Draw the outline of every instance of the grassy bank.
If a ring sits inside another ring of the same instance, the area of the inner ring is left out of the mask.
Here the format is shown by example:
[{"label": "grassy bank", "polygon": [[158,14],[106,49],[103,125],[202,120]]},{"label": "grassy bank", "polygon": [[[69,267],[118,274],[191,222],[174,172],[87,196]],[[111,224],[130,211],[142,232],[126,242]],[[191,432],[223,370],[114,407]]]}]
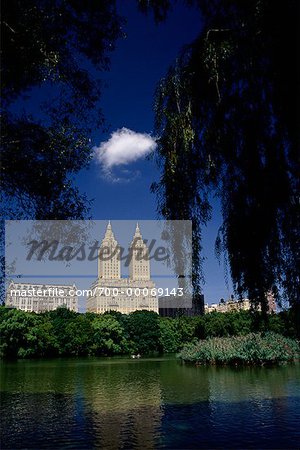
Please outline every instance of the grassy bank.
[{"label": "grassy bank", "polygon": [[299,344],[296,340],[271,332],[264,333],[253,333],[243,336],[237,336],[222,338],[210,338],[206,340],[201,340],[195,343],[185,345],[179,356],[183,361],[199,364],[226,365],[254,365],[275,364],[289,362],[299,358],[300,354],[300,349]]}]

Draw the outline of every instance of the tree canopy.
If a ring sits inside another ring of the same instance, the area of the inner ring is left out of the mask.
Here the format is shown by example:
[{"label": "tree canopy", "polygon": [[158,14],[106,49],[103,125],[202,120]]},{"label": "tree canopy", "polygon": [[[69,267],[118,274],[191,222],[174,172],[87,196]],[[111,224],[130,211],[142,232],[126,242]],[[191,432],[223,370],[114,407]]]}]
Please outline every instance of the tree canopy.
[{"label": "tree canopy", "polygon": [[[212,337],[221,337],[245,335],[252,332],[266,331],[261,322],[257,320],[256,313],[249,311],[240,311],[224,313],[216,312],[195,317],[161,317],[150,311],[136,311],[128,315],[124,315],[111,311],[101,315],[92,313],[79,314],[62,307],[56,310],[39,314],[32,313],[0,306],[0,358],[23,358],[88,355],[101,356],[126,355],[139,353],[143,356],[162,353],[176,353],[187,343],[195,342],[199,339],[206,339]],[[294,338],[297,334],[297,324],[293,312],[289,310],[276,314],[271,314],[267,330]]]},{"label": "tree canopy", "polygon": [[[115,1],[111,0],[81,2],[77,0],[6,0],[2,2],[1,27],[1,92],[2,96],[1,117],[1,183],[0,198],[2,219],[80,219],[88,217],[90,202],[84,194],[80,193],[73,180],[75,174],[89,163],[92,153],[90,141],[92,129],[103,128],[104,120],[99,103],[102,85],[97,76],[109,68],[109,54],[114,48],[116,40],[122,36],[122,21],[116,11]],[[0,243],[1,295],[4,287],[3,239]],[[0,233],[4,236],[4,222],[0,221]]]},{"label": "tree canopy", "polygon": [[[156,132],[160,136],[157,157],[161,170],[161,180],[152,186],[159,199],[159,212],[168,219],[192,219],[197,242],[196,255],[200,252],[201,226],[208,222],[211,209],[208,194],[214,193],[221,199],[223,220],[216,242],[216,253],[224,252],[229,264],[236,292],[240,295],[248,295],[254,304],[262,304],[263,310],[267,308],[266,293],[271,291],[279,298],[285,298],[293,304],[300,303],[299,282],[300,253],[299,146],[297,103],[299,99],[299,72],[297,68],[299,52],[297,34],[299,14],[298,1],[292,0],[275,2],[268,0],[198,0],[189,2],[201,10],[202,20],[199,24],[199,36],[194,42],[186,46],[157,88],[155,104],[156,118]],[[164,20],[171,6],[171,2],[141,2],[141,8],[147,11],[152,9],[157,20]],[[198,258],[197,272],[202,261]]]},{"label": "tree canopy", "polygon": [[[2,62],[1,69],[3,105],[2,110],[2,163],[1,182],[5,217],[23,218],[52,219],[82,218],[87,214],[88,200],[80,194],[72,182],[72,176],[89,162],[91,153],[90,142],[91,129],[96,126],[103,125],[103,117],[98,104],[101,92],[101,82],[95,78],[97,73],[109,68],[109,53],[114,47],[116,39],[122,35],[121,26],[122,22],[116,11],[115,2],[111,0],[82,2],[75,0],[62,1],[32,0],[3,1],[1,18],[2,36]],[[35,110],[26,103],[27,94],[37,103]]]}]

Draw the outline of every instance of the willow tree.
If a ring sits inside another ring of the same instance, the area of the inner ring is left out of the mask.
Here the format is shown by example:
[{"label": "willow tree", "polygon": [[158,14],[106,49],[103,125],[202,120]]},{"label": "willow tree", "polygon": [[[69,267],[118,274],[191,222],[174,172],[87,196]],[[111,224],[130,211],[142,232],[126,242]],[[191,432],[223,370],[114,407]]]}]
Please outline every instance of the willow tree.
[{"label": "willow tree", "polygon": [[[157,133],[160,137],[157,156],[161,169],[161,179],[153,188],[159,198],[159,211],[166,218],[192,219],[198,243],[196,253],[200,250],[201,225],[208,223],[210,208],[208,192],[218,195],[222,203],[223,222],[216,240],[216,250],[226,254],[237,295],[248,295],[254,305],[261,305],[265,313],[267,309],[266,293],[272,291],[278,300],[286,299],[293,305],[299,304],[300,233],[299,214],[299,143],[297,133],[299,118],[297,114],[297,85],[298,81],[297,62],[299,51],[297,47],[298,5],[296,0],[279,1],[263,0],[199,0],[192,2],[202,12],[202,27],[196,40],[185,48],[158,87],[155,104]],[[157,20],[164,18],[170,6],[169,2],[155,2],[154,10]],[[154,3],[141,1],[141,8],[146,9]],[[198,265],[198,271],[200,258],[195,258]]]}]

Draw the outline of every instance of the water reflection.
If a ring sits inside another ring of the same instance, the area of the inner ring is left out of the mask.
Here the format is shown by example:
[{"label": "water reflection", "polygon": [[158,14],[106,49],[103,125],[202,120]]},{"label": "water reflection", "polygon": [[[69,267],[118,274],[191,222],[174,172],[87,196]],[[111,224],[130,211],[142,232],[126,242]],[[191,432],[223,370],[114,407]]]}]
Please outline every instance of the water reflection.
[{"label": "water reflection", "polygon": [[82,392],[87,408],[91,414],[96,446],[107,448],[153,448],[155,437],[159,432],[162,413],[160,408],[161,402],[161,390],[159,372],[160,362],[136,364],[122,361],[124,363],[99,366],[94,366],[92,371],[86,366],[84,377],[85,381],[82,387]]},{"label": "water reflection", "polygon": [[2,363],[1,368],[2,400],[1,405],[2,429],[2,448],[105,448],[109,449],[126,448],[238,448],[242,446],[252,449],[263,441],[265,448],[289,448],[288,442],[295,444],[300,437],[298,429],[300,418],[300,365],[272,368],[254,368],[238,369],[186,366],[171,358],[146,359],[135,361],[124,358],[112,359],[89,358],[85,359],[60,359],[48,361],[20,361],[16,363]]}]

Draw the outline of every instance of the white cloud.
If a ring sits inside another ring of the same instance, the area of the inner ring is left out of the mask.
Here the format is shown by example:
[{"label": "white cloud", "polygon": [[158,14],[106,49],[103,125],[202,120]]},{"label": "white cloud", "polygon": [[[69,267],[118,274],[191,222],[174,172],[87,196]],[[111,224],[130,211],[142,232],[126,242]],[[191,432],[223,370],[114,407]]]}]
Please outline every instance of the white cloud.
[{"label": "white cloud", "polygon": [[101,143],[99,147],[94,147],[95,155],[98,162],[102,165],[103,171],[111,180],[112,176],[112,168],[132,163],[153,151],[157,145],[154,138],[145,133],[138,133],[126,128],[122,128],[112,133],[112,134],[109,140]]}]

